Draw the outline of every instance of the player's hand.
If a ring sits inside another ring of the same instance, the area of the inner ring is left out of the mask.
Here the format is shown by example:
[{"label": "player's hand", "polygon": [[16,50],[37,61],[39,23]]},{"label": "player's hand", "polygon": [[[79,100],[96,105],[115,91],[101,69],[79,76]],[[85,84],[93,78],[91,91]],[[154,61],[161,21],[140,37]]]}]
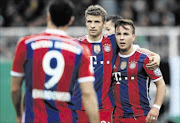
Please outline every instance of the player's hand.
[{"label": "player's hand", "polygon": [[160,57],[157,53],[157,55],[152,56],[149,58],[149,62],[150,63],[146,64],[146,68],[150,69],[151,70],[155,70],[160,64]]},{"label": "player's hand", "polygon": [[146,123],[156,123],[157,120],[159,115],[159,109],[152,107],[148,114],[146,118]]}]

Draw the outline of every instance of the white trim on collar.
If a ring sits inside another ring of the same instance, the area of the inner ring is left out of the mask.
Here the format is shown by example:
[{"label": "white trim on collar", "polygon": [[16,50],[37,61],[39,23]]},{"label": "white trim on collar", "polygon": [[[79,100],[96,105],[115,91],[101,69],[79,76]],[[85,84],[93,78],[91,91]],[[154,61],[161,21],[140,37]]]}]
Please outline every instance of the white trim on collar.
[{"label": "white trim on collar", "polygon": [[67,33],[65,31],[58,29],[48,29],[48,28],[44,31],[47,33],[55,34],[67,36]]},{"label": "white trim on collar", "polygon": [[86,38],[89,43],[101,43],[103,38],[103,36],[101,36],[101,39],[97,41],[93,41],[88,38],[88,35],[86,35]]},{"label": "white trim on collar", "polygon": [[129,57],[135,53],[135,52],[138,48],[138,47],[133,45],[134,49],[133,52],[129,53],[131,54],[126,55],[122,55],[120,52],[118,53],[120,57],[126,58]]}]

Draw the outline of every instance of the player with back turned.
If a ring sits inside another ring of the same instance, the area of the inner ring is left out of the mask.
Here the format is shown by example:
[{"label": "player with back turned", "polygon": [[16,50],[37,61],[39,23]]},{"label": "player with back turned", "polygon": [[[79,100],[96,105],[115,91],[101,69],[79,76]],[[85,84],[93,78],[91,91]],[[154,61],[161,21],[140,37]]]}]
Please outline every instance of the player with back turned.
[{"label": "player with back turned", "polygon": [[67,35],[66,31],[68,27],[72,23],[74,19],[73,14],[73,4],[68,0],[55,0],[50,4],[47,15],[47,28],[44,32],[37,34],[24,37],[18,42],[14,58],[13,65],[11,72],[12,78],[11,91],[12,99],[16,113],[17,117],[17,123],[21,122],[22,116],[20,106],[21,108],[21,86],[24,79],[26,88],[25,93],[25,114],[23,118],[24,122],[47,123],[47,122],[76,123],[77,121],[76,117],[76,113],[69,108],[74,104],[71,102],[71,98],[73,91],[74,85],[77,81],[80,86],[82,94],[82,100],[87,114],[90,122],[99,122],[98,106],[97,103],[96,94],[93,86],[94,78],[93,71],[90,66],[90,62],[89,57],[90,53],[88,49],[77,41]]}]

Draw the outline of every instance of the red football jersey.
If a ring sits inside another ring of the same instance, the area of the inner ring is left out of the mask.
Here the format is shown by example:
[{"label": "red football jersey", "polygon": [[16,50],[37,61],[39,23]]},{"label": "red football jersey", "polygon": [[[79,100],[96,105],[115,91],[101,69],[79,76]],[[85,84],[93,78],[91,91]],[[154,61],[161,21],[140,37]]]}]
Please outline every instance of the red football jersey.
[{"label": "red football jersey", "polygon": [[21,77],[25,77],[26,86],[25,109],[25,122],[74,122],[75,119],[73,118],[76,114],[68,107],[72,105],[71,100],[71,96],[73,92],[74,85],[77,80],[80,83],[85,82],[94,81],[93,71],[90,66],[90,62],[89,58],[90,54],[89,50],[84,46],[67,35],[64,31],[52,29],[47,29],[45,32],[38,34],[25,37],[21,39],[18,43],[14,58],[11,74],[13,76]]},{"label": "red football jersey", "polygon": [[[98,41],[93,41],[89,40],[87,36],[85,36],[77,38],[81,43],[82,44],[86,45],[90,51],[92,55],[89,56],[92,68],[94,69],[95,80],[94,85],[98,99],[99,109],[108,109],[114,107],[113,97],[111,87],[111,80],[112,70],[117,54],[117,48],[116,41],[114,33],[113,35],[107,36],[108,35],[103,35],[101,39]],[[76,105],[74,107],[75,110],[83,110],[82,100],[81,97],[81,92],[78,83],[77,83],[75,87],[75,91],[73,95],[73,101]]]},{"label": "red football jersey", "polygon": [[140,49],[139,48],[135,48],[133,52],[131,54],[127,55],[123,55],[119,53],[115,62],[112,75],[113,75],[113,89],[114,93],[115,105],[114,117],[117,118],[125,118],[142,116],[146,116],[148,113],[150,109],[150,100],[149,93],[150,79],[155,82],[163,78],[160,69],[158,68],[155,70],[150,70],[145,67],[148,62],[149,64],[149,58],[147,54]]}]

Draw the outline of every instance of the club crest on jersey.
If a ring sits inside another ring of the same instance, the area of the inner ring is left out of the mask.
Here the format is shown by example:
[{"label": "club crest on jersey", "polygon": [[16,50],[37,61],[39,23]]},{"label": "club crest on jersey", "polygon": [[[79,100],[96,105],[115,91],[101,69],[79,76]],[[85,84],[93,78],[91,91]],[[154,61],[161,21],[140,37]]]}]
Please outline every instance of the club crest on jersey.
[{"label": "club crest on jersey", "polygon": [[97,55],[101,50],[101,49],[100,45],[94,45],[94,51]]},{"label": "club crest on jersey", "polygon": [[159,68],[157,68],[153,71],[156,76],[161,76],[162,74]]},{"label": "club crest on jersey", "polygon": [[122,71],[123,70],[127,67],[127,62],[123,61],[123,63],[122,61],[120,67]]},{"label": "club crest on jersey", "polygon": [[134,61],[132,61],[128,64],[130,64],[129,67],[130,69],[134,69],[136,66],[136,62]]},{"label": "club crest on jersey", "polygon": [[104,44],[103,46],[105,51],[108,52],[112,51],[111,50],[111,48],[110,44]]}]

